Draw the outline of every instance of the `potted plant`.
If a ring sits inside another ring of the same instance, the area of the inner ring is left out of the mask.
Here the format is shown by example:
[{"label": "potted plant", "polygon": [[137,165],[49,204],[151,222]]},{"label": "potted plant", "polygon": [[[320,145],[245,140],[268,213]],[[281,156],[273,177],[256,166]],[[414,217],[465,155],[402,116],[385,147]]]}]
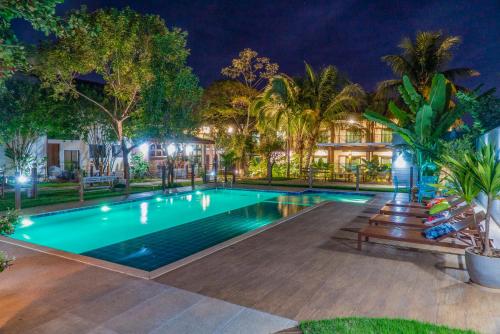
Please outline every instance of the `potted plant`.
[{"label": "potted plant", "polygon": [[476,155],[470,154],[465,155],[465,162],[470,171],[475,183],[481,191],[487,197],[486,214],[484,225],[484,232],[481,233],[482,239],[482,245],[481,249],[474,247],[467,248],[465,254],[466,263],[469,274],[472,281],[485,286],[493,288],[500,288],[500,250],[491,248],[490,243],[490,229],[493,204],[494,200],[499,199],[500,185],[500,169],[499,156],[494,145],[489,144],[482,147]]},{"label": "potted plant", "polygon": [[484,225],[484,231],[480,232],[482,243],[477,247],[470,247],[465,250],[465,256],[467,268],[470,278],[474,282],[487,287],[496,288],[500,288],[500,251],[491,247],[490,242],[490,229],[493,204],[494,200],[499,199],[500,185],[500,164],[498,160],[499,156],[494,145],[489,144],[482,147],[476,154],[470,153],[466,153],[461,161],[455,159],[448,156],[444,159],[449,172],[448,182],[452,184],[452,189],[470,203],[481,192],[487,197],[486,214]]}]

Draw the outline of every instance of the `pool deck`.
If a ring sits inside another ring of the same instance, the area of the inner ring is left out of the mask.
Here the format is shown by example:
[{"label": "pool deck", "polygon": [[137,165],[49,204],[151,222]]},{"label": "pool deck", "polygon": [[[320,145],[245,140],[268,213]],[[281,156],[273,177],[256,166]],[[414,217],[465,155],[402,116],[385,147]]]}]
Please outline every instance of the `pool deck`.
[{"label": "pool deck", "polygon": [[367,218],[392,195],[380,193],[368,204],[328,203],[254,236],[159,277],[153,281],[140,279],[73,261],[0,242],[0,248],[17,257],[15,266],[0,275],[0,333],[265,333],[269,333],[295,326],[295,321],[345,316],[395,317],[410,318],[458,327],[475,329],[483,333],[500,333],[500,293],[468,283],[461,253],[444,253],[433,248],[415,249],[400,244],[366,243],[362,252],[356,249],[356,234],[351,231],[366,224]]}]

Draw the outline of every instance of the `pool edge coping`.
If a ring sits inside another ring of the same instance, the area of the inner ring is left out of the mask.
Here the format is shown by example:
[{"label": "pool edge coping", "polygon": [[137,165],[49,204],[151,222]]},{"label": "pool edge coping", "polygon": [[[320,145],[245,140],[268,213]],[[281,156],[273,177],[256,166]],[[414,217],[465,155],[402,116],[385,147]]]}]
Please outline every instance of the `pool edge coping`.
[{"label": "pool edge coping", "polygon": [[203,250],[171,263],[151,271],[144,270],[92,257],[60,250],[4,236],[0,236],[0,241],[9,244],[32,250],[78,262],[135,277],[151,280],[203,258],[263,232],[311,211],[321,206],[332,202],[328,201],[324,201],[314,205],[303,209],[298,212],[287,217],[282,218],[259,228],[240,235]]},{"label": "pool edge coping", "polygon": [[[292,215],[277,220],[269,224],[230,239],[171,263],[153,270],[148,271],[88,256],[69,252],[45,246],[39,245],[29,242],[4,236],[0,236],[0,241],[17,246],[51,255],[57,256],[82,263],[136,277],[151,280],[200,259],[261,233],[276,226],[313,210],[332,201],[324,201],[306,208]],[[105,205],[111,206],[116,205],[151,199],[159,195],[167,197],[171,196],[188,194],[197,191],[215,190],[219,189],[234,190],[272,192],[290,194],[318,193],[321,192],[354,195],[360,195],[370,197],[365,204],[372,202],[377,195],[365,192],[358,192],[342,191],[331,189],[326,189],[308,188],[297,191],[292,191],[237,187],[227,188],[207,187],[203,189],[193,190],[192,189],[166,194],[153,194],[149,196],[107,203],[94,204],[86,206],[27,215],[25,217],[38,217],[47,216],[95,208]]]}]

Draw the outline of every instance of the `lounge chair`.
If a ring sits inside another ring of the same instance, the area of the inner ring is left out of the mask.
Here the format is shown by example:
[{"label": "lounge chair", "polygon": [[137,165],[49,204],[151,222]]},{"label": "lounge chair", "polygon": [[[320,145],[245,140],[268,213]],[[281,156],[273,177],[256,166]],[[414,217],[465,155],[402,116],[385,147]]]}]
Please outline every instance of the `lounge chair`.
[{"label": "lounge chair", "polygon": [[[444,235],[436,239],[429,239],[424,236],[421,229],[415,229],[398,226],[368,226],[361,229],[358,233],[358,249],[361,250],[363,239],[367,242],[371,238],[390,240],[417,244],[432,245],[456,248],[464,248],[476,245],[476,236],[477,232],[468,231],[469,228],[474,228],[475,226],[474,217],[471,215],[453,223],[455,230]],[[477,222],[484,220],[484,213],[482,212],[476,215]],[[445,241],[450,238],[452,240]]]},{"label": "lounge chair", "polygon": [[[420,202],[416,202],[412,201],[412,202],[407,201],[395,200],[390,200],[385,203],[386,206],[397,206],[406,207],[421,208],[425,208],[427,203],[427,201]],[[452,201],[458,197],[456,196],[450,196],[445,198],[448,202]]]},{"label": "lounge chair", "polygon": [[[425,218],[429,216],[429,209],[425,208],[404,207],[396,206],[390,206],[386,205],[380,209],[380,213],[383,214],[391,215],[408,216],[412,217]],[[454,207],[464,202],[463,198],[458,197],[450,202],[450,207]]]},{"label": "lounge chair", "polygon": [[430,227],[446,222],[455,217],[466,212],[472,208],[468,205],[464,205],[462,206],[457,206],[451,209],[449,218],[443,219],[438,219],[434,222],[425,223],[425,218],[395,215],[377,214],[373,216],[369,219],[369,225],[394,225],[410,227],[417,228],[423,228]]}]

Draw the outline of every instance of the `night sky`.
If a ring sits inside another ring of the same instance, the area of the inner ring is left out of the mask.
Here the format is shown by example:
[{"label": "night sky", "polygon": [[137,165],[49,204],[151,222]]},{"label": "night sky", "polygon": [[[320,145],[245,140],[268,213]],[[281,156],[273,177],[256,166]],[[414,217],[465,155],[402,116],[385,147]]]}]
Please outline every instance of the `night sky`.
[{"label": "night sky", "polygon": [[[161,15],[169,27],[175,26],[189,31],[188,44],[191,51],[189,62],[204,86],[221,77],[219,69],[228,65],[241,49],[249,47],[279,64],[280,70],[291,75],[302,74],[303,62],[307,61],[316,67],[333,63],[342,71],[347,73],[352,80],[361,84],[368,90],[373,90],[378,81],[391,78],[391,71],[379,58],[384,55],[398,52],[397,45],[403,36],[413,36],[417,30],[441,30],[446,33],[461,36],[463,40],[450,67],[472,67],[481,73],[480,77],[461,82],[471,88],[483,82],[487,88],[500,86],[500,0],[472,1],[468,0],[404,1],[300,1],[286,0],[249,1],[237,0],[203,1],[199,0],[183,1],[144,0],[140,1],[67,0],[56,8],[60,14],[84,4],[91,10],[100,7],[119,7],[129,6],[137,11]],[[33,43],[44,36],[36,33],[25,23],[15,22],[15,31],[22,40]]]}]

